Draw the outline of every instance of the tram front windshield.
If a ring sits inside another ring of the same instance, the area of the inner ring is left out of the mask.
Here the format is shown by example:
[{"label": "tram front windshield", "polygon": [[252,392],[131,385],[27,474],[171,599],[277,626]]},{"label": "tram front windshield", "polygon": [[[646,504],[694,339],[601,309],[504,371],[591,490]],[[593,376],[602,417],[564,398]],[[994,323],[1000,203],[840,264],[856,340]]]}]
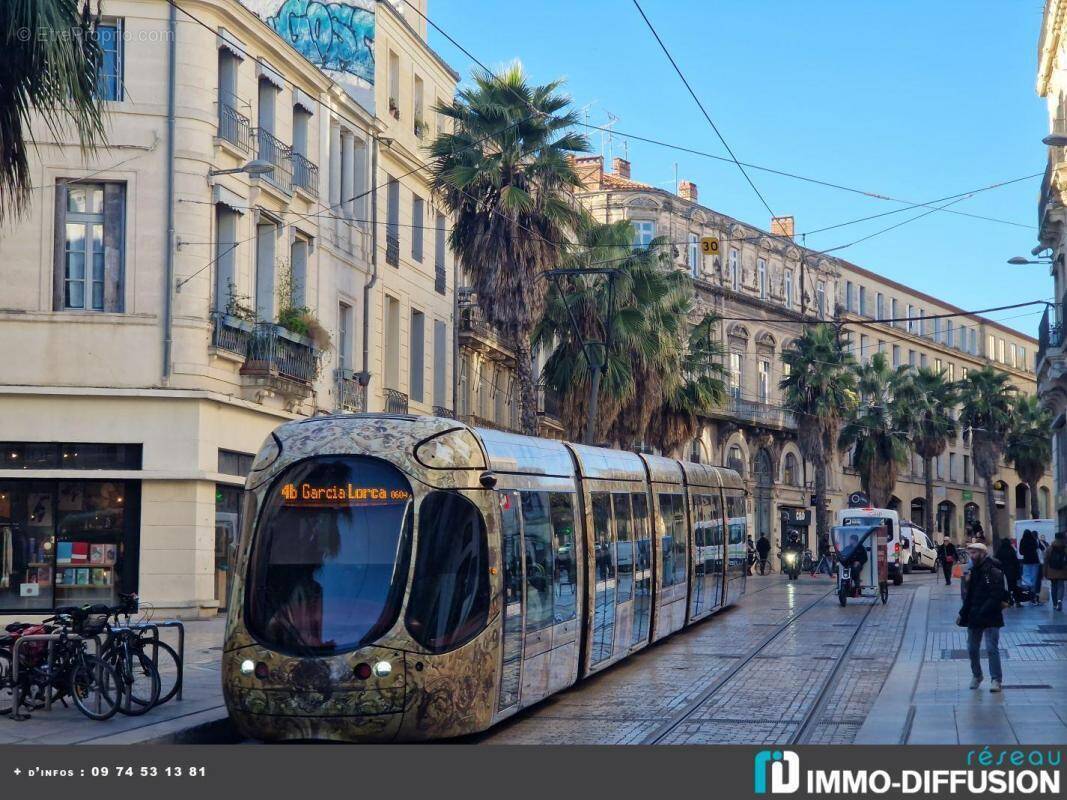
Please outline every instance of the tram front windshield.
[{"label": "tram front windshield", "polygon": [[271,486],[254,535],[246,600],[246,619],[252,633],[265,645],[300,654],[324,654],[353,649],[378,638],[395,623],[403,596],[410,555],[412,519],[412,490],[403,474],[385,461],[361,456],[323,456],[301,461],[288,468]]},{"label": "tram front windshield", "polygon": [[869,550],[873,542],[872,533],[877,530],[877,526],[863,525],[846,525],[844,526],[836,526],[831,529],[831,537],[835,549],[841,561],[848,561],[859,546]]}]

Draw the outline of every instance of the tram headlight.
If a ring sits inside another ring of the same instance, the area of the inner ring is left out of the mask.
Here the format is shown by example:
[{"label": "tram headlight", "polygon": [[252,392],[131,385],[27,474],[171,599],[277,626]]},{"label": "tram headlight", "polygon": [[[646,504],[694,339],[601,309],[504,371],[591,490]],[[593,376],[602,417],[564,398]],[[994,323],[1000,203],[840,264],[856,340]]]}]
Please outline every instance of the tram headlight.
[{"label": "tram headlight", "polygon": [[390,662],[382,660],[377,662],[373,665],[373,671],[375,675],[380,678],[384,678],[391,674],[392,670],[392,666]]},{"label": "tram headlight", "polygon": [[249,675],[253,674],[255,669],[255,665],[254,661],[250,659],[246,659],[241,663],[240,670],[242,674]]}]

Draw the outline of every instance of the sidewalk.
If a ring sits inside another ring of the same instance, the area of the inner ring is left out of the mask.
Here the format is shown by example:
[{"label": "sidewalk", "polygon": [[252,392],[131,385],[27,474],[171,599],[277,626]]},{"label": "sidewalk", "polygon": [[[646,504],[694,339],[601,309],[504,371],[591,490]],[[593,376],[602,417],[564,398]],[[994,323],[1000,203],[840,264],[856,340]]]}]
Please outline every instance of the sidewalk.
[{"label": "sidewalk", "polygon": [[[129,717],[119,714],[107,721],[98,722],[87,719],[72,706],[66,708],[57,703],[50,712],[42,709],[33,713],[30,720],[16,721],[0,716],[0,744],[114,744],[173,743],[194,740],[202,742],[225,730],[222,724],[228,717],[221,696],[220,666],[225,620],[220,617],[209,621],[188,622],[186,626],[184,687],[182,700],[175,699],[138,717]],[[161,636],[177,648],[177,631],[164,630]]]},{"label": "sidewalk", "polygon": [[990,693],[987,663],[983,655],[983,670],[987,678],[979,690],[970,690],[971,671],[966,651],[966,630],[954,625],[960,602],[960,587],[956,581],[948,588],[939,577],[911,574],[907,580],[922,584],[915,598],[899,655],[875,704],[858,735],[855,743],[964,744],[1067,744],[1067,614],[1053,611],[1050,605],[1006,609],[1000,640],[1005,690],[999,694]]}]

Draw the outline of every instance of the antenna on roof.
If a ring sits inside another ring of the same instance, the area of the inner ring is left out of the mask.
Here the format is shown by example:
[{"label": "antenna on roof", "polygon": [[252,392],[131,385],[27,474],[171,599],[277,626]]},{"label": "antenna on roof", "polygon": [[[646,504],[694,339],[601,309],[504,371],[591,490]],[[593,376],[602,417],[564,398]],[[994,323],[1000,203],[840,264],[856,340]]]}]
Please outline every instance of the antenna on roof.
[{"label": "antenna on roof", "polygon": [[608,121],[602,126],[601,143],[601,154],[604,158],[606,163],[611,163],[613,155],[613,136],[610,130],[619,120],[620,118],[609,111],[605,110]]}]

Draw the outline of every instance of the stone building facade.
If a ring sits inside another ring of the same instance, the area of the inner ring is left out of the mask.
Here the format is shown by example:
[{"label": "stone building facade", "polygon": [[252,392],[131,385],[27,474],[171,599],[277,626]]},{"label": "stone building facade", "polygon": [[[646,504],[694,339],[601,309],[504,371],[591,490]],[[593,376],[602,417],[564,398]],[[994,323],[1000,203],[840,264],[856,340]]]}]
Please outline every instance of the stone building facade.
[{"label": "stone building facade", "polygon": [[9,356],[0,372],[0,536],[14,559],[0,565],[0,615],[84,601],[110,601],[118,591],[134,590],[158,608],[189,617],[212,614],[226,603],[229,546],[240,524],[240,492],[253,455],[275,425],[325,411],[453,409],[454,275],[443,237],[447,222],[431,202],[420,148],[441,124],[431,106],[453,95],[458,75],[427,46],[426,31],[387,2],[363,2],[373,15],[373,72],[364,92],[352,91],[303,55],[260,14],[265,0],[183,0],[178,9],[164,0],[100,0],[106,58],[100,88],[106,99],[109,147],[84,158],[71,134],[56,142],[42,132],[31,164],[35,199],[27,213],[0,228],[0,345]]},{"label": "stone building facade", "polygon": [[[793,218],[775,218],[766,230],[726,216],[700,203],[696,184],[682,180],[675,194],[631,179],[631,163],[617,158],[608,170],[599,155],[576,159],[584,184],[580,200],[600,222],[628,219],[634,225],[636,245],[664,236],[673,243],[677,267],[693,276],[697,310],[718,314],[726,362],[729,397],[726,406],[707,419],[702,432],[684,455],[693,460],[730,466],[744,475],[753,500],[751,506],[755,530],[779,539],[782,513],[809,509],[814,475],[796,445],[796,420],[783,406],[778,384],[783,376],[781,355],[805,325],[815,320],[842,320],[847,344],[857,358],[868,360],[875,351],[885,352],[892,363],[940,368],[953,380],[988,362],[1007,373],[1022,392],[1034,393],[1037,340],[838,258],[822,255],[793,242]],[[983,487],[974,475],[968,443],[959,438],[938,462],[934,496],[937,531],[961,540],[967,525],[976,518],[988,530]],[[1005,532],[1013,519],[1029,518],[1028,489],[1006,465],[997,477],[998,524]],[[919,459],[904,468],[892,502],[902,516],[923,524],[925,491]],[[842,507],[848,494],[859,488],[858,475],[839,458],[828,480],[831,508]],[[1043,516],[1051,512],[1051,478],[1044,479],[1039,490]],[[703,255],[699,242],[704,236],[716,237],[721,245],[719,255]]]}]

